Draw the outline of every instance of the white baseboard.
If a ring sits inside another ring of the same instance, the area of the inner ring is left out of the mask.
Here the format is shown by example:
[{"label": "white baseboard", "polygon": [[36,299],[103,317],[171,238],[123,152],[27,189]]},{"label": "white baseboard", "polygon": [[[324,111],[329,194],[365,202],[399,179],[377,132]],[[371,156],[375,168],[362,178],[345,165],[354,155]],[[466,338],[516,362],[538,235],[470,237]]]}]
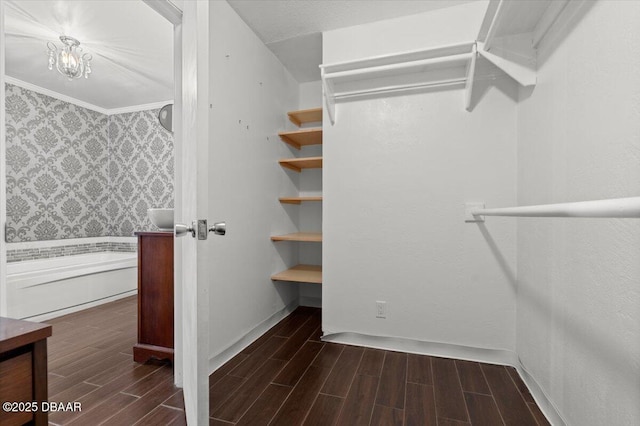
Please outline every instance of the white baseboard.
[{"label": "white baseboard", "polygon": [[297,300],[295,300],[259,324],[226,348],[221,351],[209,359],[209,375],[225,363],[235,356],[265,333],[271,328],[295,310],[299,305]]},{"label": "white baseboard", "polygon": [[62,316],[97,306],[114,301],[131,296],[136,295],[137,293],[137,289],[129,291],[111,296],[63,309],[35,316],[24,318],[22,319],[27,321],[40,322],[45,321]]},{"label": "white baseboard", "polygon": [[550,423],[555,426],[564,426],[567,424],[562,417],[557,409],[533,377],[527,370],[519,359],[516,368],[520,376],[525,383],[535,401]]},{"label": "white baseboard", "polygon": [[508,350],[480,348],[444,343],[421,341],[403,338],[393,337],[376,336],[347,332],[324,332],[322,341],[387,350],[434,356],[510,366],[515,368],[526,385],[538,405],[550,423],[555,426],[565,426],[566,424],[555,407],[534,379],[526,370],[515,352]]},{"label": "white baseboard", "polygon": [[404,338],[394,337],[375,336],[348,332],[342,332],[334,333],[325,331],[321,341],[324,341],[386,350],[387,350],[449,358],[496,364],[513,366],[518,363],[518,358],[515,352],[507,350],[478,348],[452,344],[422,341]]}]

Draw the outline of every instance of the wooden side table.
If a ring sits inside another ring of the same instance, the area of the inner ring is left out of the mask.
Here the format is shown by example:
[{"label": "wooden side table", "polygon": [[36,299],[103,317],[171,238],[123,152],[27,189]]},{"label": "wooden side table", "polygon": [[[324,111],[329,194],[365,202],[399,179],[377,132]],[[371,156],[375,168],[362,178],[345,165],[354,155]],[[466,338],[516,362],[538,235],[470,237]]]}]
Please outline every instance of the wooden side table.
[{"label": "wooden side table", "polygon": [[174,293],[173,240],[174,236],[172,232],[136,232],[138,239],[138,343],[134,345],[133,350],[134,362],[145,362],[152,358],[173,360],[174,352]]},{"label": "wooden side table", "polygon": [[[51,325],[0,317],[0,403],[13,402],[21,402],[26,403],[37,402],[39,407],[48,400],[47,361],[47,350],[46,339],[52,335],[52,329]],[[27,411],[7,412],[0,407],[0,425],[21,425],[32,422],[36,425],[48,425],[48,412],[39,409],[34,412]]]}]

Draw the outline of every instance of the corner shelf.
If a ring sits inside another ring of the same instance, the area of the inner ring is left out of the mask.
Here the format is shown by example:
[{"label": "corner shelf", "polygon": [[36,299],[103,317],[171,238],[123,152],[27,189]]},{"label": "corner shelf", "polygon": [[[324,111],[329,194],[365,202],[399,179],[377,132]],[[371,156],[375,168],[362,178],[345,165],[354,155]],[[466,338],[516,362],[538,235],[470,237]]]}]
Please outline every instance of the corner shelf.
[{"label": "corner shelf", "polygon": [[555,23],[560,15],[569,4],[569,0],[557,0],[546,2],[528,2],[497,0],[491,0],[486,13],[477,38],[478,42],[478,53],[483,57],[503,71],[522,86],[534,86],[537,81],[537,48]]},{"label": "corner shelf", "polygon": [[321,284],[322,282],[322,266],[314,265],[304,265],[300,264],[271,276],[271,280],[308,283]]},{"label": "corner shelf", "polygon": [[287,113],[290,120],[292,122],[299,127],[303,124],[309,123],[322,122],[322,108],[317,108],[309,109],[293,111]]},{"label": "corner shelf", "polygon": [[287,241],[310,242],[322,242],[322,233],[316,232],[299,232],[297,233],[293,233],[275,236],[272,236],[271,239],[273,241]]},{"label": "corner shelf", "polygon": [[281,197],[280,196],[279,201],[284,204],[300,204],[303,202],[307,202],[322,201],[324,197],[320,196],[313,196],[311,197]]},{"label": "corner shelf", "polygon": [[525,2],[498,0],[490,0],[477,40],[483,42],[488,52],[493,46],[493,41],[503,38],[509,38],[524,34],[529,36],[532,48],[536,48],[544,38],[561,13],[569,3],[569,0],[557,0],[542,2]]},{"label": "corner shelf", "polygon": [[322,157],[307,157],[303,158],[295,158],[283,159],[279,160],[279,164],[283,167],[300,173],[302,169],[318,168],[322,168],[323,164],[323,160]]},{"label": "corner shelf", "polygon": [[313,128],[311,129],[303,129],[292,131],[284,132],[280,132],[279,135],[283,142],[287,143],[297,149],[301,149],[302,146],[315,145],[322,144],[322,128]]}]

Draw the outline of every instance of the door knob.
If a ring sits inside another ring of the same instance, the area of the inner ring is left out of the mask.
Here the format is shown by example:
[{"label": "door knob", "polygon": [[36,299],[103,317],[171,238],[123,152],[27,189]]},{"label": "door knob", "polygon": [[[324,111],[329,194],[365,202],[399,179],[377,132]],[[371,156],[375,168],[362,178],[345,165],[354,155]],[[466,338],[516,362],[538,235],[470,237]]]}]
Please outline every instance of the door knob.
[{"label": "door knob", "polygon": [[191,226],[178,223],[174,226],[176,237],[181,237],[190,233],[193,238],[197,238],[200,240],[206,240],[208,232],[212,232],[216,235],[226,235],[226,222],[222,222],[214,223],[212,227],[208,229],[206,220],[192,221]]},{"label": "door knob", "polygon": [[187,232],[188,233],[192,234],[190,235],[195,238],[196,234],[196,231],[193,222],[191,226],[183,225],[185,224],[176,223],[174,228],[176,237],[181,237],[187,235]]},{"label": "door knob", "polygon": [[209,228],[209,232],[212,232],[216,235],[220,235],[224,236],[226,233],[226,222],[217,222],[216,224],[215,222],[211,228]]}]

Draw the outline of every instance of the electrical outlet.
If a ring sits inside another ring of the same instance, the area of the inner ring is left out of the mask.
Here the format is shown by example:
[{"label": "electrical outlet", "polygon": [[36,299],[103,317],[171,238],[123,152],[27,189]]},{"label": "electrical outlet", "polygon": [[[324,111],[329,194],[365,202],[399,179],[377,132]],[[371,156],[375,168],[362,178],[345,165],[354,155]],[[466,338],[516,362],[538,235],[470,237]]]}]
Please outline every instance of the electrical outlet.
[{"label": "electrical outlet", "polygon": [[387,312],[387,308],[386,301],[376,301],[376,317],[379,318],[386,318]]}]

